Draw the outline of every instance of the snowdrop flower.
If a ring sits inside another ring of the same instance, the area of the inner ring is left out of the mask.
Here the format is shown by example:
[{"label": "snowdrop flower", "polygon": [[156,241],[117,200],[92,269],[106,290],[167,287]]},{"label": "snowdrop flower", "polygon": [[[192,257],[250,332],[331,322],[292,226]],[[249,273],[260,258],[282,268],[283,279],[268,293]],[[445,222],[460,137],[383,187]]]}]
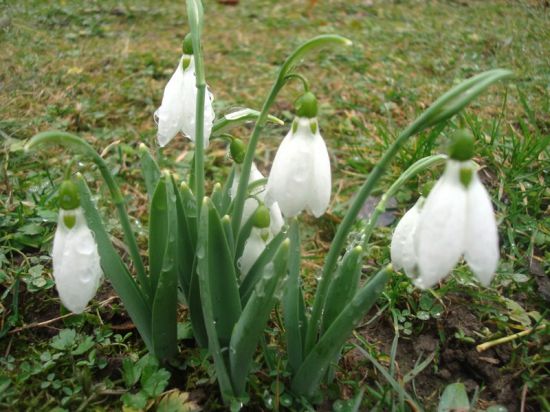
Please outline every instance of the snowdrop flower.
[{"label": "snowdrop flower", "polygon": [[297,117],[294,121],[291,129],[282,142],[274,159],[267,186],[268,196],[277,202],[286,218],[294,216],[306,209],[316,217],[321,216],[326,210],[329,204],[331,189],[331,173],[329,156],[326,145],[320,133],[316,117],[317,111],[316,99],[312,93],[308,92],[297,101]]},{"label": "snowdrop flower", "polygon": [[[197,93],[195,71],[195,67],[190,34],[184,39],[184,53],[180,60],[177,68],[165,88],[161,105],[154,114],[158,127],[157,139],[162,148],[171,141],[179,131],[195,143],[196,118],[196,103]],[[207,87],[204,108],[204,146],[207,147],[215,115],[212,106],[213,97]]]},{"label": "snowdrop flower", "polygon": [[[247,240],[242,255],[239,260],[239,265],[242,275],[246,275],[273,237],[279,233],[284,224],[284,220],[277,202],[273,202],[269,204],[263,203],[266,199],[265,187],[261,186],[253,193],[254,197],[246,198],[243,213],[242,224],[245,224],[251,217],[256,220],[251,232],[250,236]],[[265,178],[257,168],[256,165],[252,163],[249,181],[249,184]],[[237,168],[230,193],[234,199],[237,192],[240,173]]]},{"label": "snowdrop flower", "polygon": [[52,254],[54,279],[61,301],[66,308],[75,313],[81,313],[95,294],[101,282],[102,274],[97,246],[94,237],[87,224],[82,210],[79,206],[79,201],[74,183],[65,180],[60,189],[60,202],[61,206],[58,225],[55,235]]},{"label": "snowdrop flower", "polygon": [[451,146],[450,157],[444,173],[425,200],[421,199],[402,219],[397,226],[392,239],[391,251],[392,261],[396,268],[404,268],[406,274],[414,278],[415,284],[422,289],[429,288],[436,284],[448,274],[463,256],[471,269],[483,285],[488,285],[493,277],[499,259],[498,236],[494,213],[490,197],[477,175],[474,163],[470,160],[473,153],[473,139],[469,133],[458,131]]}]

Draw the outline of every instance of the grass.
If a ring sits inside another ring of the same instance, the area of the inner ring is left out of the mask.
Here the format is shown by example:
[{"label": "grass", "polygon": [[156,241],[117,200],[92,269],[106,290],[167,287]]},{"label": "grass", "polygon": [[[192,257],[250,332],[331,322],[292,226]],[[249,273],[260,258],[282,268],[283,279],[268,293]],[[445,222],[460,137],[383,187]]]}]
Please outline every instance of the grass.
[{"label": "grass", "polygon": [[[337,223],[346,209],[346,203],[398,131],[454,83],[486,69],[501,67],[514,70],[515,80],[492,89],[441,130],[429,131],[411,142],[393,164],[379,191],[385,189],[408,164],[425,155],[444,148],[445,138],[457,127],[468,126],[476,136],[481,175],[496,205],[502,257],[497,276],[489,289],[479,288],[464,265],[437,290],[419,293],[403,275],[396,275],[354,341],[389,371],[394,382],[389,382],[351,343],[325,392],[336,409],[352,401],[366,383],[362,406],[382,410],[400,407],[402,395],[392,385],[407,381],[406,391],[431,409],[448,383],[462,381],[471,393],[479,385],[479,409],[501,402],[515,411],[523,401],[527,410],[542,410],[550,406],[548,328],[478,354],[474,346],[548,321],[550,242],[550,190],[548,146],[550,138],[550,52],[550,11],[543,1],[466,1],[320,2],[308,12],[307,2],[255,0],[232,8],[208,1],[204,39],[208,82],[214,94],[217,114],[240,106],[259,108],[283,59],[297,44],[319,33],[338,33],[355,41],[350,50],[327,51],[301,65],[320,101],[320,127],[330,149],[333,163],[333,198],[329,214],[317,221],[304,217],[306,283],[312,285]],[[27,0],[4,5],[0,17],[0,42],[4,59],[0,68],[0,132],[2,136],[0,184],[0,408],[26,410],[111,410],[126,405],[137,409],[169,403],[168,397],[193,408],[185,393],[206,410],[220,408],[211,366],[204,353],[190,346],[182,327],[181,355],[175,364],[163,368],[148,358],[121,305],[107,284],[84,315],[63,317],[52,281],[50,251],[57,214],[55,192],[69,156],[58,150],[31,157],[22,150],[25,141],[36,132],[54,128],[80,133],[102,153],[122,184],[144,250],[147,220],[145,191],[136,162],[139,142],[155,147],[155,127],[152,114],[161,101],[162,90],[175,65],[185,30],[185,9],[182,1],[84,2],[49,3]],[[281,350],[279,322],[275,318],[267,346],[273,357],[272,372],[251,377],[251,408],[302,407],[284,388],[288,381],[284,367],[276,361]],[[368,273],[388,261],[388,244],[393,227],[380,227],[374,234],[364,271]],[[76,164],[94,189],[112,233],[121,238],[106,193],[93,166]],[[160,154],[161,164],[186,176],[189,156],[178,156],[190,147],[181,137]],[[266,171],[286,127],[269,127],[259,146],[258,163]],[[413,181],[395,197],[398,216],[416,200],[418,185],[439,175],[430,172]],[[213,144],[207,162],[210,177],[223,178],[229,165],[223,144]],[[278,99],[274,113],[288,122],[300,86],[294,82]],[[421,359],[434,358],[420,371]]]}]

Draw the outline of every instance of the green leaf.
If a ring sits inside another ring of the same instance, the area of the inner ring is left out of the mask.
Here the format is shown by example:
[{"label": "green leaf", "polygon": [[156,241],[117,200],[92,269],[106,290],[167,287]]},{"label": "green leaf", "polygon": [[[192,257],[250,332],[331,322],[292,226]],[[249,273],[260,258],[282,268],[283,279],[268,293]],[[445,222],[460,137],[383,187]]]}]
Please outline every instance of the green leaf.
[{"label": "green leaf", "polygon": [[147,399],[148,399],[146,394],[142,392],[135,393],[137,394],[126,393],[122,395],[121,400],[123,401],[124,405],[135,410],[140,410],[144,409],[147,404]]},{"label": "green leaf", "polygon": [[241,313],[242,308],[232,254],[229,248],[221,220],[216,210],[211,202],[208,202],[208,242],[206,254],[203,259],[208,259],[208,273],[213,313],[219,341],[222,346],[228,346],[232,331]]},{"label": "green leaf", "polygon": [[323,311],[322,330],[327,330],[335,319],[336,319],[346,305],[353,297],[358,288],[361,271],[363,250],[359,245],[345,254],[336,275],[331,282]]},{"label": "green leaf", "polygon": [[246,381],[255,350],[264,330],[273,306],[276,300],[275,293],[280,282],[286,273],[290,240],[285,240],[279,248],[273,262],[267,265],[260,280],[257,284],[237,323],[234,328],[230,345],[230,355],[231,375],[236,396],[244,396]]},{"label": "green leaf", "polygon": [[365,315],[375,302],[377,298],[382,292],[388,279],[390,268],[384,268],[368,281],[355,295],[329,327],[309,353],[292,380],[292,388],[296,393],[310,398],[318,388],[320,382],[330,364],[340,351],[343,345],[356,325]]},{"label": "green leaf", "polygon": [[[204,325],[206,329],[208,338],[208,345],[210,353],[213,357],[216,371],[216,376],[224,399],[229,399],[233,397],[233,390],[228,372],[228,367],[222,353],[217,331],[214,312],[210,278],[210,266],[212,259],[208,259],[210,247],[209,243],[210,239],[209,232],[209,202],[206,197],[203,201],[199,222],[197,254],[198,264],[198,274],[197,279],[200,286],[200,296],[204,318]],[[191,285],[193,288],[193,279]]]},{"label": "green leaf", "polygon": [[165,178],[159,180],[152,199],[150,208],[149,229],[149,279],[151,284],[152,290],[156,290],[159,276],[162,269],[163,262],[168,240],[169,220],[168,190],[171,190],[171,183],[168,187]]},{"label": "green leaf", "polygon": [[130,388],[138,382],[140,378],[142,369],[130,358],[124,358],[122,361],[122,377],[127,388]]},{"label": "green leaf", "polygon": [[161,174],[160,169],[156,161],[152,156],[147,147],[143,143],[140,146],[140,158],[141,168],[145,184],[149,199],[152,199],[153,195]]},{"label": "green leaf", "polygon": [[437,412],[470,412],[470,403],[466,391],[465,387],[463,383],[455,383],[447,386],[444,391],[441,397],[438,407]]},{"label": "green leaf", "polygon": [[224,215],[228,213],[231,202],[231,190],[236,171],[235,165],[233,165],[232,169],[225,182],[223,187],[221,203],[219,210],[220,215]]},{"label": "green leaf", "polygon": [[59,334],[52,339],[50,346],[58,350],[62,351],[67,350],[75,344],[76,340],[76,331],[72,329],[64,329],[59,332]]},{"label": "green leaf", "polygon": [[287,351],[289,364],[292,371],[296,373],[303,359],[303,330],[304,326],[300,319],[305,318],[305,313],[301,313],[304,309],[300,301],[303,299],[300,284],[300,258],[301,258],[299,229],[297,219],[293,219],[289,231],[290,249],[288,267],[289,274],[285,284],[282,303],[287,345]]},{"label": "green leaf", "polygon": [[151,330],[151,307],[137,284],[120,258],[111,242],[109,236],[104,227],[100,216],[91,199],[91,194],[83,178],[78,174],[76,182],[79,188],[81,203],[88,225],[94,234],[94,237],[97,242],[101,265],[105,276],[110,280],[113,287],[121,299],[132,320],[137,328],[148,349],[152,351]]},{"label": "green leaf", "polygon": [[[243,280],[240,287],[240,294],[243,305],[245,306],[257,283],[263,275],[265,268],[272,260],[281,245],[287,236],[282,230],[270,241],[252,266]],[[242,254],[237,256],[242,256]]]},{"label": "green leaf", "polygon": [[165,211],[166,237],[164,241],[165,249],[163,253],[162,266],[159,276],[153,303],[152,320],[152,330],[154,354],[161,360],[170,359],[177,351],[177,287],[178,283],[176,257],[178,253],[178,245],[177,238],[178,230],[176,206],[176,196],[170,175],[167,174],[160,180],[152,203],[156,202],[160,182],[164,182],[165,192]]},{"label": "green leaf", "polygon": [[154,371],[148,368],[145,368],[142,373],[140,382],[142,387],[142,391],[150,397],[154,398],[162,394],[167,385],[171,375],[166,369],[159,369]]}]

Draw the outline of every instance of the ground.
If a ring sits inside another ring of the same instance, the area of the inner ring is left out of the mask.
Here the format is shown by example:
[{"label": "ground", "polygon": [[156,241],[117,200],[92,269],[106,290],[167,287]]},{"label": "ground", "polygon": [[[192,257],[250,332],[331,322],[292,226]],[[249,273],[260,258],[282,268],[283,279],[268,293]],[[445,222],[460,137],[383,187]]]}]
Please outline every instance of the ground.
[{"label": "ground", "polygon": [[[477,139],[477,161],[497,212],[502,258],[492,286],[482,289],[463,264],[438,288],[425,293],[415,289],[403,274],[395,274],[382,297],[349,343],[322,408],[336,408],[366,385],[363,408],[399,409],[398,394],[355,344],[379,361],[428,411],[434,408],[446,384],[462,381],[480,409],[499,404],[511,410],[550,410],[549,374],[548,303],[550,299],[550,188],[548,146],[550,139],[550,8],[547,1],[323,1],[242,1],[234,7],[207,1],[204,42],[207,81],[215,97],[215,113],[222,114],[239,107],[259,108],[283,59],[297,45],[316,34],[337,33],[353,40],[351,48],[324,51],[302,63],[300,72],[306,75],[320,101],[320,128],[330,150],[333,167],[333,194],[329,212],[319,220],[303,216],[305,283],[310,296],[323,258],[350,199],[394,137],[439,95],[454,84],[481,71],[499,67],[513,70],[514,78],[493,87],[444,128],[412,140],[394,162],[379,188],[379,195],[414,159],[444,150],[446,137],[455,127],[470,127]],[[207,357],[184,338],[177,363],[161,368],[145,356],[145,349],[109,284],[105,282],[90,311],[78,317],[62,313],[53,285],[49,253],[57,216],[55,192],[71,154],[55,148],[35,155],[23,152],[24,143],[39,130],[58,129],[78,133],[102,153],[124,190],[141,244],[146,250],[147,203],[137,159],[137,147],[142,142],[155,150],[161,164],[187,176],[190,144],[181,137],[161,152],[156,145],[153,113],[159,105],[165,85],[178,60],[182,38],[187,32],[184,1],[72,1],[50,2],[24,0],[17,2],[0,1],[0,51],[0,106],[1,162],[0,207],[0,408],[7,410],[89,410],[109,410],[136,404],[140,395],[149,408],[168,398],[189,392],[194,402],[209,411],[218,408],[220,401]],[[417,198],[419,185],[439,175],[439,170],[417,178],[396,196],[394,208],[372,239],[364,270],[366,276],[389,261],[388,245],[394,222]],[[300,91],[298,82],[283,90],[272,112],[287,122],[286,126],[268,128],[261,140],[257,157],[259,168],[266,172],[292,117],[292,103]],[[283,372],[274,369],[269,376],[258,372],[250,381],[251,410],[268,409],[284,403],[275,383],[287,383]],[[121,238],[101,177],[91,165],[79,161],[75,166],[93,188],[113,236]],[[215,142],[209,150],[207,163],[209,180],[225,177],[230,165],[223,142]],[[475,346],[531,328],[537,331],[478,353]],[[139,360],[148,372],[134,380],[127,359]],[[277,342],[278,324],[274,318],[272,352],[285,351]],[[246,141],[248,127],[239,131]]]}]

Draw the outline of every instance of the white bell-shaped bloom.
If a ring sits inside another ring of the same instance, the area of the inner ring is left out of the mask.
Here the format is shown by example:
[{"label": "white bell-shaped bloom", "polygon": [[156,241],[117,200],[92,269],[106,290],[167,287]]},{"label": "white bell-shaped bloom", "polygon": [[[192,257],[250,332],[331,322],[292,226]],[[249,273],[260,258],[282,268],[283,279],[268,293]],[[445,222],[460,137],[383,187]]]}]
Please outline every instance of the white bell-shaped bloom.
[{"label": "white bell-shaped bloom", "polygon": [[[169,143],[179,131],[195,143],[196,119],[196,104],[197,94],[194,57],[185,54],[180,60],[179,64],[176,70],[165,87],[161,105],[155,113],[155,118],[158,125],[158,131],[157,136],[159,144],[162,147]],[[204,148],[208,146],[213,123],[215,116],[212,106],[213,97],[207,87],[204,106]],[[183,67],[183,61],[189,61],[187,67]]]},{"label": "white bell-shaped bloom", "polygon": [[331,173],[329,156],[326,145],[319,131],[317,120],[313,118],[305,118],[297,117],[293,126],[282,142],[276,154],[268,180],[267,189],[269,197],[278,202],[282,212],[287,217],[295,216],[305,209],[311,212],[315,217],[319,217],[325,212],[329,205],[331,190]]},{"label": "white bell-shaped bloom", "polygon": [[[284,224],[284,220],[277,202],[266,203],[270,213],[270,223],[269,228],[265,229],[252,228],[251,233],[245,244],[242,255],[239,260],[239,266],[242,274],[246,275],[273,237],[279,233]],[[266,193],[265,186],[259,186],[254,193],[255,198],[250,197],[245,200],[242,221],[244,225],[253,215],[259,205],[257,198],[262,202],[266,201]],[[249,184],[264,178],[261,172],[257,169],[256,165],[252,163],[249,180]],[[238,169],[234,177],[232,186],[230,192],[233,199],[236,196],[240,174]]]},{"label": "white bell-shaped bloom", "polygon": [[[95,294],[101,282],[102,273],[97,245],[92,233],[87,224],[81,208],[71,210],[60,210],[58,226],[55,234],[52,254],[54,279],[61,301],[66,308],[75,313],[81,313]],[[70,228],[66,225],[65,220],[74,220],[74,225]]]},{"label": "white bell-shaped bloom", "polygon": [[489,285],[497,266],[499,257],[498,236],[494,213],[490,197],[478,177],[473,162],[449,160],[444,173],[423,203],[417,205],[405,215],[395,230],[392,242],[392,261],[396,267],[403,267],[407,275],[411,276],[418,287],[425,289],[433,286],[450,273],[463,255],[471,269],[483,285]]}]

